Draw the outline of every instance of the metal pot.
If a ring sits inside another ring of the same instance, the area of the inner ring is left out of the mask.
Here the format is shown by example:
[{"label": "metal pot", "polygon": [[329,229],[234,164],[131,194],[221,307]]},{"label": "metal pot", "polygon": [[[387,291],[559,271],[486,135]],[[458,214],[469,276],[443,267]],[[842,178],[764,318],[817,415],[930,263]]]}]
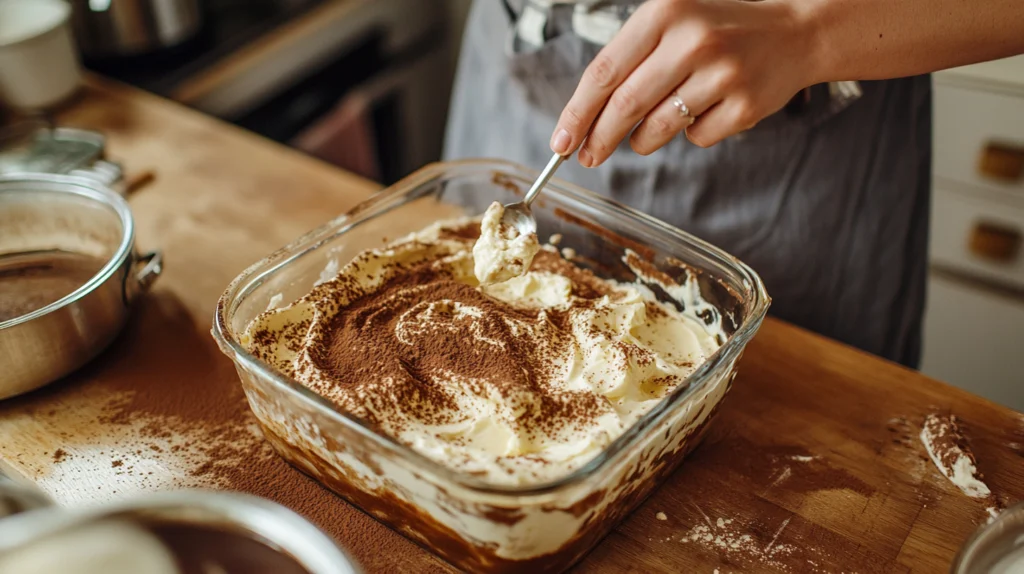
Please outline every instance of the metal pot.
[{"label": "metal pot", "polygon": [[73,8],[72,20],[75,36],[82,54],[88,58],[104,58],[141,55],[182,44],[198,34],[202,23],[202,15],[198,0],[72,0]]},{"label": "metal pot", "polygon": [[107,347],[125,324],[132,304],[162,272],[162,258],[158,252],[137,255],[134,245],[134,222],[127,201],[107,185],[115,173],[78,171],[78,175],[34,174],[14,174],[0,177],[0,363],[4,370],[0,380],[0,399],[28,392],[66,375],[88,362]]}]

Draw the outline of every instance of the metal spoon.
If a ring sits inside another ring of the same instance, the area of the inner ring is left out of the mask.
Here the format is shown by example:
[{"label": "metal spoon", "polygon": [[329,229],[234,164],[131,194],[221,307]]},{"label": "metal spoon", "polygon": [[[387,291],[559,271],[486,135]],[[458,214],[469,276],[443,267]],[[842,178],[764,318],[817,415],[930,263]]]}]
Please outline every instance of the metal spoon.
[{"label": "metal spoon", "polygon": [[556,153],[552,158],[528,191],[522,201],[505,205],[501,223],[515,228],[519,236],[535,234],[537,230],[536,221],[530,209],[530,205],[558,168],[567,157]]}]

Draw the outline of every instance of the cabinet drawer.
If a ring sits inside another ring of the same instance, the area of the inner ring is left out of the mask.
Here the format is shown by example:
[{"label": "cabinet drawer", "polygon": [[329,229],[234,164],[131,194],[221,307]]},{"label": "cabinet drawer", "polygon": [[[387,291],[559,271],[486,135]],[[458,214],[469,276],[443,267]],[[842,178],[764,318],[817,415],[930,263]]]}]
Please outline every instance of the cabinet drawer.
[{"label": "cabinet drawer", "polygon": [[1012,192],[1024,199],[1024,98],[937,83],[934,92],[934,156],[933,171],[937,175],[964,183]]},{"label": "cabinet drawer", "polygon": [[1001,202],[985,199],[983,195],[964,192],[937,185],[933,193],[931,224],[930,259],[934,263],[1015,288],[1024,288],[1024,208]]}]

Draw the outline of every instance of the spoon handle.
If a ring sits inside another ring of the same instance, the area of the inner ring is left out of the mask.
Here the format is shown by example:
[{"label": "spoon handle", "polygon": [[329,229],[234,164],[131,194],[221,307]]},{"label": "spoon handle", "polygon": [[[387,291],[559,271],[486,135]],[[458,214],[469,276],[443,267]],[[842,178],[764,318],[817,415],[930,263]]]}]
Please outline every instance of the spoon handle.
[{"label": "spoon handle", "polygon": [[547,183],[564,160],[565,156],[555,153],[539,176],[528,191],[522,202],[529,206],[542,189]]}]

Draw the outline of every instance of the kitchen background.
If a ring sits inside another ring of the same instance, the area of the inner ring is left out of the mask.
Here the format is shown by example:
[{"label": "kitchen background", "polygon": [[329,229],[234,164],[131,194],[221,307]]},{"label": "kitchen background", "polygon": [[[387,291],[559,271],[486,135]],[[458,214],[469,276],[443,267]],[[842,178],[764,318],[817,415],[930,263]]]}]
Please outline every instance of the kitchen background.
[{"label": "kitchen background", "polygon": [[[74,0],[73,30],[85,67],[177,101],[385,184],[440,156],[447,106],[468,0]],[[1024,142],[1024,56],[935,74],[934,187],[932,211],[931,270],[922,371],[1017,410],[1024,410]]]}]

